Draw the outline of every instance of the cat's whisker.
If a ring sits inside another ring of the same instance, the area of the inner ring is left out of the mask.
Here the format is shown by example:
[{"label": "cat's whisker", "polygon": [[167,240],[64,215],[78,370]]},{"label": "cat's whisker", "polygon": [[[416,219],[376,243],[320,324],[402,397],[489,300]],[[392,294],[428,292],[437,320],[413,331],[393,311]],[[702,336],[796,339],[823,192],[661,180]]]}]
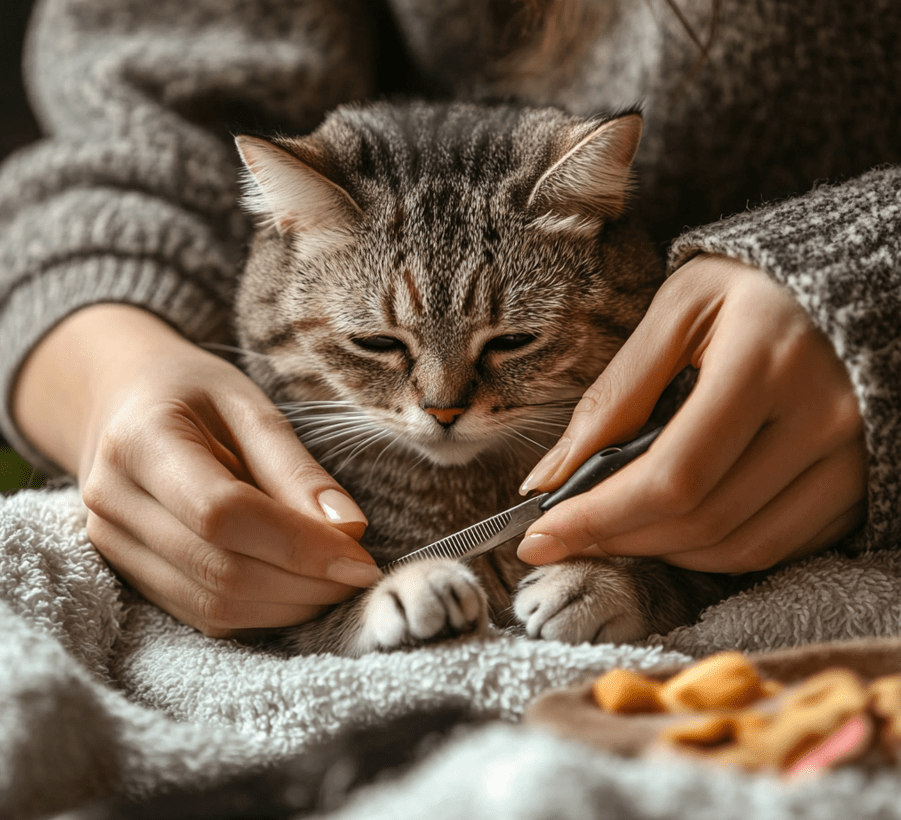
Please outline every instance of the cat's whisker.
[{"label": "cat's whisker", "polygon": [[511,425],[504,425],[507,431],[513,435],[536,447],[540,448],[543,452],[551,448],[542,444],[527,436]]},{"label": "cat's whisker", "polygon": [[336,474],[361,453],[374,445],[381,440],[392,435],[389,431],[384,430],[380,430],[356,445],[347,456],[338,468],[333,471],[333,474]]},{"label": "cat's whisker", "polygon": [[275,404],[281,411],[296,410],[301,411],[310,408],[356,408],[359,406],[355,402],[340,400],[305,400],[279,403]]},{"label": "cat's whisker", "polygon": [[299,413],[286,415],[286,417],[295,422],[300,424],[321,423],[331,421],[364,420],[372,421],[368,415],[360,413],[338,413],[330,412],[328,413]]},{"label": "cat's whisker", "polygon": [[292,417],[288,417],[298,425],[325,424],[334,422],[359,421],[371,422],[372,420],[368,415],[360,413],[317,413],[313,414],[299,414]]},{"label": "cat's whisker", "polygon": [[314,432],[322,432],[339,429],[350,429],[370,424],[372,421],[364,417],[347,418],[338,420],[333,417],[329,417],[324,421],[318,419],[314,420],[307,420],[293,423],[294,429],[300,433],[310,430]]},{"label": "cat's whisker", "polygon": [[365,436],[371,435],[371,431],[365,428],[361,429],[356,425],[352,427],[342,428],[324,432],[317,435],[305,438],[301,437],[301,441],[308,447],[318,447],[336,442],[345,445],[356,441]]},{"label": "cat's whisker", "polygon": [[557,430],[561,430],[567,428],[567,423],[561,422],[556,422],[538,419],[531,419],[529,420],[523,420],[515,423],[515,428],[523,430],[531,430],[537,432],[551,432]]},{"label": "cat's whisker", "polygon": [[370,476],[372,475],[378,463],[389,449],[400,441],[401,441],[401,437],[392,433],[392,439],[382,450],[376,458],[370,469]]},{"label": "cat's whisker", "polygon": [[325,427],[315,427],[311,429],[299,428],[294,428],[298,438],[305,441],[318,443],[320,439],[334,438],[335,436],[358,432],[358,430],[365,429],[367,425],[354,422],[351,424],[332,424]]},{"label": "cat's whisker", "polygon": [[580,399],[553,399],[542,402],[528,403],[521,405],[517,405],[520,407],[558,409],[574,409]]},{"label": "cat's whisker", "polygon": [[198,345],[202,348],[209,350],[236,353],[244,356],[268,359],[273,358],[273,354],[268,354],[243,348],[236,346],[221,343],[211,342],[202,342]]}]

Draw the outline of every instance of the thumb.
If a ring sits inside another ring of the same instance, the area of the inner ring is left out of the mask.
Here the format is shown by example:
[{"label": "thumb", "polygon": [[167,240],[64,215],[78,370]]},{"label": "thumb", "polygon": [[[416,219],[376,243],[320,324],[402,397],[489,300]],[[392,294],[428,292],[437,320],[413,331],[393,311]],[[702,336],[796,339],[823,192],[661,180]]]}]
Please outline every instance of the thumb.
[{"label": "thumb", "polygon": [[524,495],[535,489],[545,491],[557,488],[594,453],[608,446],[634,438],[647,421],[662,393],[673,379],[690,361],[691,345],[685,345],[686,332],[687,317],[677,315],[665,302],[655,299],[644,318],[597,379],[587,390],[577,405],[569,424],[557,444],[542,458],[523,483],[519,492]]}]

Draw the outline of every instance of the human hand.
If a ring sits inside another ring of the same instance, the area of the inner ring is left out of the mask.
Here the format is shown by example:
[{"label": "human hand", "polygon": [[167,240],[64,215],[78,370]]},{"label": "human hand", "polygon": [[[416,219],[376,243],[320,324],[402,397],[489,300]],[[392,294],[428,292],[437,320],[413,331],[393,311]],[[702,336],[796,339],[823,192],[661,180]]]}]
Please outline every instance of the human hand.
[{"label": "human hand", "polygon": [[[135,308],[108,305],[84,310],[68,321],[63,331],[69,338],[45,340],[89,353],[89,372],[79,399],[83,404],[81,429],[55,457],[77,472],[88,509],[88,536],[111,566],[143,595],[182,621],[212,636],[228,636],[239,630],[300,623],[378,579],[381,572],[355,539],[361,538],[367,520],[353,501],[304,449],[281,414],[244,374],[223,360],[192,345],[155,317]],[[105,352],[95,349],[95,323],[102,321]]]},{"label": "human hand", "polygon": [[790,292],[753,267],[725,257],[702,255],[682,266],[660,289],[642,322],[580,402],[565,433],[524,482],[523,491],[556,489],[596,450],[636,437],[666,386],[688,364],[700,369],[694,390],[647,453],[587,493],[558,504],[531,526],[517,552],[528,563],[545,564],[575,554],[654,556],[692,570],[737,573],[765,569],[830,546],[858,526],[864,518],[867,481],[867,453],[858,403],[847,373],[828,339],[816,329]]}]

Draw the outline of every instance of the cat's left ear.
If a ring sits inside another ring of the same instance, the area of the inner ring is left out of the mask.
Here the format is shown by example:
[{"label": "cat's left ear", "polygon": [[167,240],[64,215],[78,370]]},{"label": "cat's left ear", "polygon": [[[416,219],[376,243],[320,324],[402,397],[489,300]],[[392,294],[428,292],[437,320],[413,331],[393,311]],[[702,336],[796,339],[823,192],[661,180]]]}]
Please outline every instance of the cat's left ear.
[{"label": "cat's left ear", "polygon": [[562,153],[540,177],[531,192],[526,206],[536,215],[532,224],[547,230],[594,230],[604,221],[620,217],[624,212],[633,190],[632,165],[642,133],[642,116],[637,113],[630,113],[594,126],[576,125],[560,136]]},{"label": "cat's left ear", "polygon": [[294,154],[273,143],[256,137],[237,136],[236,145],[248,172],[245,181],[244,207],[252,214],[271,224],[283,235],[313,234],[324,231],[346,231],[362,214],[361,209],[347,192]]}]

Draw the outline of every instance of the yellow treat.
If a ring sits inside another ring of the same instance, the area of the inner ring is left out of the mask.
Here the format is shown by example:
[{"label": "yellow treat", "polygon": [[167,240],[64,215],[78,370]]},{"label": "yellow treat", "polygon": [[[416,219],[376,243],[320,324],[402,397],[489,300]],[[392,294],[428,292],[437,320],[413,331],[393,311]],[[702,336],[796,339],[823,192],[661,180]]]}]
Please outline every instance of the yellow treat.
[{"label": "yellow treat", "polygon": [[658,695],[662,684],[638,673],[623,669],[614,669],[597,678],[592,687],[592,693],[596,704],[606,711],[617,713],[651,713],[663,711]]},{"label": "yellow treat", "polygon": [[782,693],[785,688],[783,684],[775,680],[770,679],[766,679],[761,682],[762,696],[765,697],[773,697]]},{"label": "yellow treat", "polygon": [[663,740],[678,746],[687,746],[705,750],[711,747],[734,742],[736,737],[736,721],[733,715],[709,713],[674,726],[667,727],[660,735]]},{"label": "yellow treat", "polygon": [[667,710],[674,712],[699,711],[716,708],[741,708],[765,695],[759,675],[753,664],[739,652],[724,652],[710,657],[678,673],[661,687],[660,698]]},{"label": "yellow treat", "polygon": [[788,693],[780,711],[769,723],[762,723],[756,730],[749,726],[741,735],[741,744],[755,753],[761,760],[786,768],[819,745],[854,716],[863,712],[867,703],[867,693],[856,675],[845,669],[830,669],[811,677],[795,690]]},{"label": "yellow treat", "polygon": [[882,719],[884,728],[883,735],[887,743],[893,747],[901,743],[901,675],[896,674],[883,677],[872,681],[868,688],[872,710],[876,716]]}]

